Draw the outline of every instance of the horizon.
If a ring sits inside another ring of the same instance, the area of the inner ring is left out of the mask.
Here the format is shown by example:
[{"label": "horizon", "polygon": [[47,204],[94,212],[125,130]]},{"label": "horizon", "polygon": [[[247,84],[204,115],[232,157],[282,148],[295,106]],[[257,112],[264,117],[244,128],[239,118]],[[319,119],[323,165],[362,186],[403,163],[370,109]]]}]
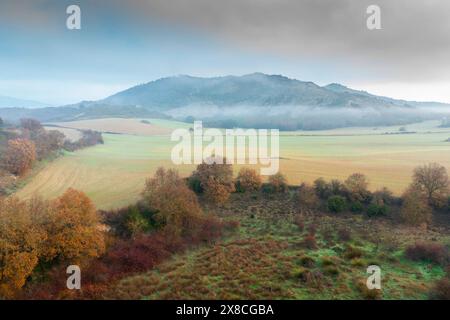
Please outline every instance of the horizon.
[{"label": "horizon", "polygon": [[184,74],[168,75],[152,80],[134,84],[104,96],[100,96],[96,99],[81,99],[67,103],[57,104],[53,104],[46,101],[39,100],[32,98],[25,98],[7,95],[0,93],[0,98],[14,99],[41,104],[46,104],[47,106],[32,107],[36,109],[48,107],[63,107],[69,105],[85,102],[93,102],[105,99],[111,96],[135,87],[150,84],[150,83],[164,79],[180,77],[187,77],[203,79],[208,79],[232,77],[241,77],[259,74],[267,76],[278,76],[286,78],[290,80],[304,82],[311,82],[318,86],[326,89],[326,87],[333,84],[342,86],[346,88],[368,93],[377,96],[385,97],[400,100],[404,100],[412,102],[437,103],[450,104],[450,101],[428,100],[416,100],[403,97],[398,97],[382,93],[377,93],[361,88],[354,87],[338,82],[334,82],[323,84],[319,84],[313,81],[289,77],[283,74],[270,74],[258,71],[238,75],[236,74],[213,75],[209,76],[199,76],[188,74]]}]

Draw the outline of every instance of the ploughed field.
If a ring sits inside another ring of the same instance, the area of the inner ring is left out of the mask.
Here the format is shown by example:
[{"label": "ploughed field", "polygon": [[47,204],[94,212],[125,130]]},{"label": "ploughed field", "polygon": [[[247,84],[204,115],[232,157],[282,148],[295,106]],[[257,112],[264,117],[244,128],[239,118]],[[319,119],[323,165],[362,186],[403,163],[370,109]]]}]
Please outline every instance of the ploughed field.
[{"label": "ploughed field", "polygon": [[[195,167],[194,165],[173,165],[170,158],[171,149],[177,143],[170,141],[170,133],[176,128],[190,128],[192,124],[155,119],[100,119],[52,124],[69,129],[89,129],[102,131],[105,143],[74,152],[68,152],[37,171],[17,193],[20,198],[28,198],[34,195],[40,195],[47,198],[54,198],[70,187],[84,191],[94,201],[98,208],[105,209],[115,208],[133,203],[138,199],[146,178],[152,175],[158,166],[175,167],[184,175],[189,175]],[[400,194],[409,183],[414,167],[430,162],[438,162],[450,170],[450,142],[445,142],[450,136],[450,129],[438,128],[439,122],[430,121],[425,123],[405,126],[405,130],[399,131],[401,126],[372,128],[350,128],[322,131],[282,132],[280,138],[280,171],[288,177],[290,184],[314,181],[317,177],[345,179],[350,173],[359,172],[366,174],[370,180],[372,190],[385,186]],[[236,171],[240,168],[235,166]]]}]

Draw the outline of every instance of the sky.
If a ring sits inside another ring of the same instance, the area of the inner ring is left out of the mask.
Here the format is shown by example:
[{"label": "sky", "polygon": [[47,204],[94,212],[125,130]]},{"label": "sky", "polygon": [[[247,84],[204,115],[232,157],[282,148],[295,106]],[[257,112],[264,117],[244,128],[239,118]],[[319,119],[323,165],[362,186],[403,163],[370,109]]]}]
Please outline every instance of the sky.
[{"label": "sky", "polygon": [[[450,102],[450,1],[446,0],[229,0],[80,0],[0,0],[0,95],[40,101],[54,105],[70,104],[85,100],[100,99],[132,86],[165,77],[183,74],[208,77],[227,75],[241,75],[256,72],[278,74],[323,85],[336,82],[371,93],[410,100]],[[81,8],[81,30],[66,29],[66,8],[73,3]],[[369,30],[366,26],[367,6],[377,4],[381,10],[381,30]]]}]

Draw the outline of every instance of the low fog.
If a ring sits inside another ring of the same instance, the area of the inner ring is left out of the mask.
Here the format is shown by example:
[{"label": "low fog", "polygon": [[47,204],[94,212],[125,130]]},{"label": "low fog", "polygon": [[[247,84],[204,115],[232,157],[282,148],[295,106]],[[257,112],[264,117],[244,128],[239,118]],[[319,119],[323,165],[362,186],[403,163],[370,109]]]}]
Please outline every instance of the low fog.
[{"label": "low fog", "polygon": [[445,126],[450,115],[449,107],[429,107],[425,106],[415,107],[402,107],[374,108],[369,107],[361,108],[341,107],[331,108],[300,106],[278,106],[274,107],[260,106],[244,106],[222,107],[207,105],[198,105],[173,109],[164,113],[177,120],[189,122],[196,120],[203,120],[205,125],[209,126],[230,128],[234,127],[255,128],[277,128],[281,130],[317,130],[359,126],[369,127],[374,126],[404,125],[429,120],[441,120]]}]

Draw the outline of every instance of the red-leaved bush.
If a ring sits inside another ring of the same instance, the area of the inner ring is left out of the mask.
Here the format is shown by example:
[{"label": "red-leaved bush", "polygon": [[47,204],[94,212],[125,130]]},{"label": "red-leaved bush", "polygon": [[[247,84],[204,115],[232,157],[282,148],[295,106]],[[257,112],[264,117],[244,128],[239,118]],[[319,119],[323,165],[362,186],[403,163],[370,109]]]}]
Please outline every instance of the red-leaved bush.
[{"label": "red-leaved bush", "polygon": [[434,263],[439,264],[445,263],[448,258],[448,252],[447,248],[443,245],[438,243],[416,243],[416,244],[408,246],[405,251],[406,257],[412,260],[417,261],[429,261]]}]

